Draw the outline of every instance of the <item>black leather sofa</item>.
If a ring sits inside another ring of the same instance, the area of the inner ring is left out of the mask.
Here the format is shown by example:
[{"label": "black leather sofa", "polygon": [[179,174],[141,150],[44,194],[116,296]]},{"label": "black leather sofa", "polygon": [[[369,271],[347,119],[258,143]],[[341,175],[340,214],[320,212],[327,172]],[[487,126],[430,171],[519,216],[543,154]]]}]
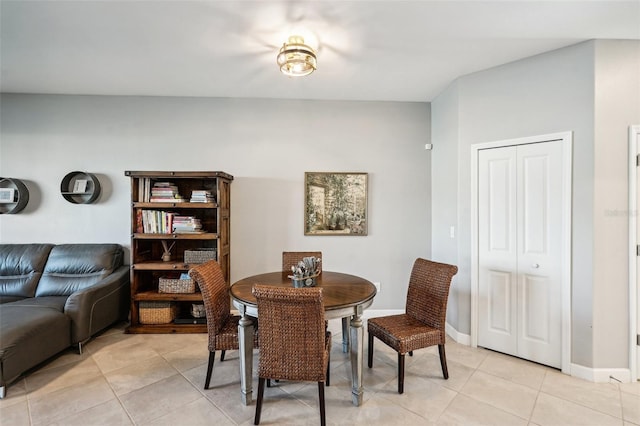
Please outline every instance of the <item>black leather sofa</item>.
[{"label": "black leather sofa", "polygon": [[117,244],[0,244],[0,398],[5,396],[7,386],[18,378],[21,374],[69,347],[76,346],[81,354],[82,346],[91,336],[118,321],[127,319],[130,305],[129,268],[123,262],[124,255],[123,248]]}]

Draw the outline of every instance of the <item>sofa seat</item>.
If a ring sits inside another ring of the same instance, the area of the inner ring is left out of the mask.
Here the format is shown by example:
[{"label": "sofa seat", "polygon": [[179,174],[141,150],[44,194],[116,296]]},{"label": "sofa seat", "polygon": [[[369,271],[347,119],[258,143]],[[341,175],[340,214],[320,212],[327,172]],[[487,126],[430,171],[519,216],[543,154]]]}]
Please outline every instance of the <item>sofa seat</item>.
[{"label": "sofa seat", "polygon": [[[35,365],[65,349],[71,345],[70,319],[61,309],[54,307],[44,307],[39,304],[14,306],[5,303],[0,311],[0,333],[2,340],[0,347],[0,371],[6,382],[10,382],[16,379],[24,370],[24,365]],[[0,397],[4,397],[4,387],[0,393]]]}]

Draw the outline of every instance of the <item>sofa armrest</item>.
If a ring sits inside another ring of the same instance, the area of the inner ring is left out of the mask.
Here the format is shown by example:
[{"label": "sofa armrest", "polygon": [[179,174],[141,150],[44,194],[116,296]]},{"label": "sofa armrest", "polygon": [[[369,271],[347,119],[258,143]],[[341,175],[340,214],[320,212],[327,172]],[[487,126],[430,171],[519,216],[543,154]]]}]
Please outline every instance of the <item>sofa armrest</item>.
[{"label": "sofa armrest", "polygon": [[77,344],[83,342],[99,331],[119,320],[127,320],[130,304],[130,282],[128,266],[121,266],[111,274],[92,286],[72,293],[68,298],[65,305],[64,311],[71,319],[71,344]]}]

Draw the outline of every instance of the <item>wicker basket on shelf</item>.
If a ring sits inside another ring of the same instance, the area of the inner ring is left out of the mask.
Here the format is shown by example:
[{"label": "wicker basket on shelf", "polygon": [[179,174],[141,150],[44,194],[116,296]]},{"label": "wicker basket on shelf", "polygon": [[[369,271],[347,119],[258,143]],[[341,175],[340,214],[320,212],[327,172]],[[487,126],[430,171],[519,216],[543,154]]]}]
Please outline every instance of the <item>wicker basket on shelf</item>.
[{"label": "wicker basket on shelf", "polygon": [[179,306],[170,302],[159,302],[141,301],[139,308],[139,322],[142,324],[167,324],[172,322],[177,317]]},{"label": "wicker basket on shelf", "polygon": [[195,285],[195,281],[192,279],[182,279],[176,278],[161,277],[159,280],[158,293],[194,293],[196,290]]},{"label": "wicker basket on shelf", "polygon": [[217,260],[217,248],[198,248],[200,249],[188,250],[184,250],[184,262],[190,264],[199,264],[204,263],[211,260]]}]

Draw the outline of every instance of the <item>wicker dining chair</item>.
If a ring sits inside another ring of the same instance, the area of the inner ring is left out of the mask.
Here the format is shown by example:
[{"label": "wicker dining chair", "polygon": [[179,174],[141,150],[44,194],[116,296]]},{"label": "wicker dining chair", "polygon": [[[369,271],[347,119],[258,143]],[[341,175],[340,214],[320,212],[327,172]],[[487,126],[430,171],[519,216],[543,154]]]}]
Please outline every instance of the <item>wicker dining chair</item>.
[{"label": "wicker dining chair", "polygon": [[[209,357],[204,389],[208,389],[212,374],[216,350],[221,350],[221,363],[224,359],[226,350],[239,350],[238,333],[238,323],[241,317],[230,314],[230,300],[229,287],[226,282],[219,264],[212,260],[194,267],[189,272],[189,276],[196,281],[201,291],[205,309],[207,324]],[[254,347],[258,347],[258,335],[257,328],[254,337]]]},{"label": "wicker dining chair", "polygon": [[331,333],[325,330],[324,305],[321,288],[285,288],[256,284],[253,289],[257,302],[260,319],[261,339],[258,366],[258,395],[256,405],[254,424],[259,425],[264,393],[265,381],[269,379],[280,379],[294,381],[316,381],[318,385],[321,424],[325,426],[325,409],[324,386],[329,384],[329,362],[331,342]]},{"label": "wicker dining chair", "polygon": [[[313,251],[293,252],[283,251],[282,256],[282,271],[291,273],[291,266],[297,266],[299,262],[303,260],[304,257],[314,257],[322,259],[322,251]],[[322,263],[320,263],[320,272],[322,269]]]},{"label": "wicker dining chair", "polygon": [[451,281],[458,270],[457,266],[435,262],[419,258],[414,263],[410,278],[406,301],[405,314],[368,318],[368,367],[371,368],[373,363],[373,342],[374,336],[395,350],[398,354],[398,393],[402,394],[404,390],[404,378],[405,356],[406,352],[412,355],[414,350],[438,345],[441,365],[445,380],[449,377],[446,361],[445,348],[445,327],[447,302]]}]

